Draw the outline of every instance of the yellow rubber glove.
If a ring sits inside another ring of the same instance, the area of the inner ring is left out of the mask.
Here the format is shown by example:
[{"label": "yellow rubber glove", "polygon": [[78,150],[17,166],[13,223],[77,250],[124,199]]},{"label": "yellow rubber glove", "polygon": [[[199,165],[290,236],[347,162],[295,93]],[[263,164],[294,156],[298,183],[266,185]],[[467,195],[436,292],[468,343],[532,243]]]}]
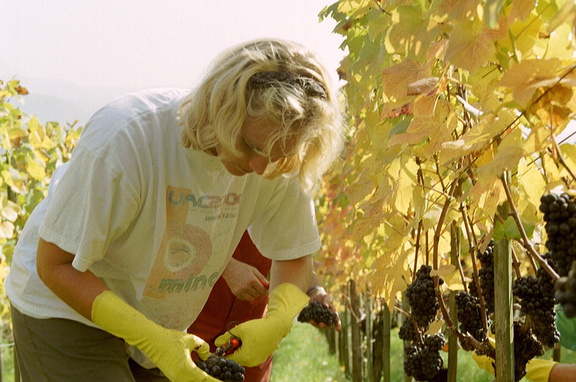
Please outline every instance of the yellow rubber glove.
[{"label": "yellow rubber glove", "polygon": [[[557,362],[535,358],[530,360],[526,366],[526,378],[533,382],[548,382],[550,372]],[[494,360],[487,356],[475,354],[477,353],[473,351],[471,353],[474,360],[480,368],[484,369],[493,375],[495,375],[494,366],[493,367]],[[492,338],[490,338],[491,342]]]},{"label": "yellow rubber glove", "polygon": [[295,285],[290,283],[283,283],[274,288],[270,293],[268,311],[264,318],[248,321],[233,328],[227,333],[217,338],[215,342],[216,346],[225,346],[231,338],[230,333],[240,338],[242,342],[241,346],[232,354],[226,357],[244,366],[253,367],[262,363],[278,348],[281,341],[290,331],[295,317],[309,302],[309,297]]},{"label": "yellow rubber glove", "polygon": [[549,360],[535,358],[530,361],[526,366],[526,378],[533,382],[548,382],[550,372],[557,362]]},{"label": "yellow rubber glove", "polygon": [[191,352],[196,351],[202,359],[206,359],[210,354],[209,345],[197,336],[183,332],[164,328],[148,319],[141,313],[125,302],[111,291],[104,291],[94,299],[91,314],[92,321],[103,329],[112,334],[123,339],[129,344],[136,347],[145,353],[150,359],[172,382],[220,382],[216,379],[209,376],[197,367],[191,357]]}]

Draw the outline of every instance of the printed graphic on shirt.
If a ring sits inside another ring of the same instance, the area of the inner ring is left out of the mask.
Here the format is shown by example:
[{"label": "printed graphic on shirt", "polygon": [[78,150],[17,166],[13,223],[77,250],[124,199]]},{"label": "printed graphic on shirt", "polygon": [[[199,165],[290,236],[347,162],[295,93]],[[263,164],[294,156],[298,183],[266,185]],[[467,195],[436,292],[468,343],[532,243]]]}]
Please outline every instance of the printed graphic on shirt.
[{"label": "printed graphic on shirt", "polygon": [[208,269],[207,265],[215,252],[219,253],[228,249],[223,242],[213,246],[214,240],[226,235],[222,235],[234,227],[239,207],[240,195],[233,193],[227,193],[223,195],[196,195],[189,189],[168,187],[166,195],[166,221],[164,235],[153,266],[149,274],[143,295],[155,298],[164,298],[167,294],[192,292],[200,289],[211,288],[220,276],[220,269]]}]

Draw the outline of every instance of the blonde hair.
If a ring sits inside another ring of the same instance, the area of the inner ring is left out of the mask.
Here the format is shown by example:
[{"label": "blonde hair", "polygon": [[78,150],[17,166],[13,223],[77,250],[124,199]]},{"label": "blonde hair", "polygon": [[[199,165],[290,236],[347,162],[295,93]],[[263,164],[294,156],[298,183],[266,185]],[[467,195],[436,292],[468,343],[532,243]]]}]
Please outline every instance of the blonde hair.
[{"label": "blonde hair", "polygon": [[[303,46],[294,42],[276,39],[264,39],[249,42],[224,52],[213,62],[211,69],[196,89],[183,101],[179,111],[180,122],[184,125],[183,141],[185,146],[202,151],[210,151],[219,146],[232,155],[241,155],[238,146],[241,129],[245,121],[264,122],[274,127],[276,132],[267,142],[267,156],[276,143],[280,143],[287,156],[268,166],[264,176],[270,179],[285,174],[297,174],[304,190],[310,192],[339,153],[342,145],[342,115],[339,101],[326,69],[315,55]],[[251,86],[253,75],[262,72],[277,72],[314,82],[321,94],[311,92],[300,82],[277,80],[266,86]],[[297,143],[292,147],[287,147],[287,140]]]}]

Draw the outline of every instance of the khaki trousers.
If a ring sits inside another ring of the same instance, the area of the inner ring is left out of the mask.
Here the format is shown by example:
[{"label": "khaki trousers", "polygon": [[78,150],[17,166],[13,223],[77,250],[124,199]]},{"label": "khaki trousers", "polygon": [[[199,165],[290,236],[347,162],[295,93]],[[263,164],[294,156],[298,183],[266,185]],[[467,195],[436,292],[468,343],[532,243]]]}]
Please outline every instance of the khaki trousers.
[{"label": "khaki trousers", "polygon": [[23,314],[12,306],[11,311],[16,354],[23,382],[170,382],[158,369],[147,369],[143,368],[130,359],[126,352],[126,345],[124,340],[99,329],[91,327],[75,321],[57,318],[43,319],[37,319]]}]

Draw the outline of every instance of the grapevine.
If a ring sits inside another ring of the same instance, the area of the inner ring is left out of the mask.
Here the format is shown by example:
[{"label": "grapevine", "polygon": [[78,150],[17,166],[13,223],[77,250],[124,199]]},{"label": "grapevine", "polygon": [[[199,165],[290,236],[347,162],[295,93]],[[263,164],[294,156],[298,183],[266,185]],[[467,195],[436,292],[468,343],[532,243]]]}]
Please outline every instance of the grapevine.
[{"label": "grapevine", "polygon": [[[341,161],[325,179],[326,198],[321,204],[324,246],[320,255],[329,280],[363,280],[391,308],[415,271],[414,264],[430,266],[436,272],[444,272],[447,288],[461,299],[461,306],[474,312],[473,319],[460,314],[459,322],[453,322],[445,303],[447,296],[438,288],[423,293],[439,304],[439,308],[418,303],[416,284],[405,293],[414,324],[401,327],[403,338],[413,338],[410,330],[418,327],[421,334],[432,318],[440,318],[466,347],[495,358],[494,350],[487,341],[491,329],[498,328],[493,311],[502,312],[512,308],[494,306],[493,266],[478,255],[479,265],[475,260],[475,251],[488,236],[497,244],[510,244],[508,255],[515,258],[516,276],[527,272],[543,282],[538,291],[550,298],[549,284],[561,276],[556,285],[556,295],[568,313],[576,315],[574,283],[570,280],[571,258],[576,252],[564,237],[546,233],[538,211],[543,191],[574,181],[574,172],[565,166],[576,163],[576,150],[558,140],[574,117],[576,65],[572,35],[576,12],[573,2],[547,0],[526,2],[456,1],[418,2],[351,1],[340,0],[325,8],[321,16],[333,18],[347,53],[339,72],[344,81],[351,135]],[[555,341],[554,331],[537,328],[526,307],[514,326],[519,338],[527,338],[524,357],[534,357],[532,341],[547,346]],[[424,347],[417,340],[405,355],[416,362]],[[554,269],[539,253],[545,242],[552,255]],[[556,225],[556,232],[572,230],[567,220]],[[501,380],[513,380],[506,369],[498,367]],[[518,357],[518,374],[522,374],[524,359]],[[550,299],[538,309],[549,312]],[[538,267],[552,278],[546,281]],[[473,267],[471,284],[469,278],[469,263]]]}]

